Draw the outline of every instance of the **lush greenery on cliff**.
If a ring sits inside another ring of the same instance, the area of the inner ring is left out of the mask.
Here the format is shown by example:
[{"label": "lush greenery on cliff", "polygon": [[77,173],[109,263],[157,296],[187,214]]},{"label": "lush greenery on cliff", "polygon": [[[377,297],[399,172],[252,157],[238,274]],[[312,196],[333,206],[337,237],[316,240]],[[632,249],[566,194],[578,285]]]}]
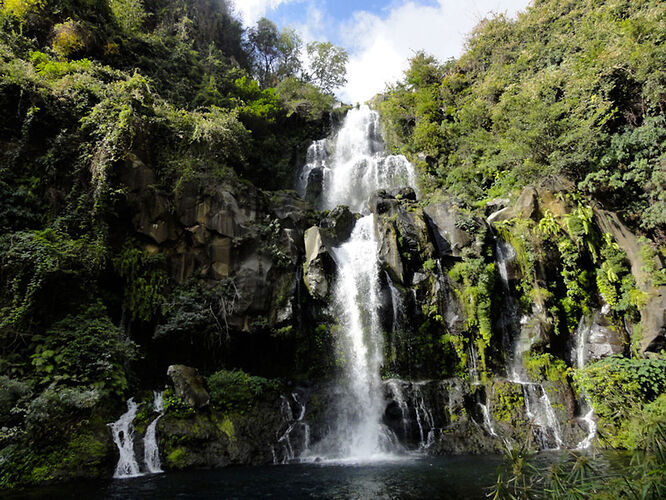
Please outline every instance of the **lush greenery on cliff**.
[{"label": "lush greenery on cliff", "polygon": [[[179,468],[198,464],[183,460],[182,442],[188,441],[193,457],[207,434],[221,436],[234,446],[238,427],[263,394],[277,392],[276,376],[319,381],[335,371],[338,361],[332,342],[337,326],[322,297],[309,296],[303,283],[304,230],[327,219],[293,193],[278,191],[291,187],[310,140],[323,137],[339,117],[332,91],[344,81],[345,51],[325,43],[308,43],[309,67],[298,58],[303,44],[296,33],[264,19],[246,31],[225,0],[0,0],[0,282],[0,487],[105,474],[113,467],[114,448],[106,423],[122,411],[124,399],[163,384],[167,363],[191,363],[206,375],[214,412],[199,412],[169,391],[165,407],[174,429],[169,442]],[[480,23],[461,59],[442,63],[417,53],[404,79],[378,99],[389,147],[406,154],[419,168],[424,199],[388,195],[382,202],[397,211],[379,218],[395,241],[396,263],[423,280],[396,286],[412,287],[409,327],[387,358],[401,377],[470,379],[472,346],[479,357],[478,375],[484,384],[505,370],[506,352],[498,326],[506,309],[493,234],[483,218],[505,206],[509,215],[495,219],[493,231],[516,249],[516,268],[508,280],[520,311],[540,333],[523,361],[530,377],[567,396],[570,411],[584,390],[596,408],[607,445],[644,449],[649,423],[663,421],[666,366],[655,343],[646,361],[641,336],[642,315],[658,287],[665,285],[666,231],[666,5],[655,0],[538,0],[515,21],[500,16]],[[580,321],[607,307],[603,327],[619,338],[621,353],[574,371],[570,343]],[[457,254],[436,255],[423,205],[450,200],[452,229],[465,234]],[[629,255],[600,224],[599,208],[615,212],[642,238],[640,255]],[[499,423],[511,425],[524,401],[520,389],[501,380],[492,391],[500,403],[490,411]],[[334,267],[321,243],[322,276]],[[144,426],[152,415],[144,403],[138,421]],[[449,320],[463,324],[459,332],[447,326]]]},{"label": "lush greenery on cliff", "polygon": [[392,87],[381,106],[389,142],[418,162],[428,176],[429,189],[441,188],[471,203],[481,203],[550,176],[563,176],[576,183],[578,190],[608,208],[620,211],[625,219],[663,242],[666,237],[666,125],[664,114],[666,103],[666,52],[663,47],[666,34],[666,5],[658,0],[622,0],[597,1],[537,0],[516,21],[499,16],[483,21],[470,36],[465,54],[459,59],[441,63],[421,52],[414,56],[403,81]]},{"label": "lush greenery on cliff", "polygon": [[[599,421],[602,442],[625,449],[663,445],[663,427],[654,425],[663,416],[666,369],[663,359],[643,360],[640,345],[647,301],[666,283],[663,267],[666,256],[666,78],[666,4],[658,1],[582,1],[544,0],[535,2],[514,21],[501,15],[481,22],[470,37],[461,59],[441,62],[425,53],[416,53],[403,79],[377,99],[389,145],[419,166],[426,202],[447,197],[468,213],[487,216],[508,204],[516,208],[494,219],[495,232],[514,247],[521,280],[513,284],[523,318],[538,318],[540,332],[523,360],[533,380],[567,380],[590,397]],[[456,350],[461,374],[468,370],[470,344],[479,352],[481,369],[495,371],[505,354],[497,337],[490,337],[488,327],[506,305],[500,301],[491,308],[487,290],[493,289],[483,270],[495,260],[468,253],[449,273],[459,283],[461,300],[470,307],[468,332],[461,336],[448,334],[442,338],[443,349]],[[607,306],[613,330],[624,336],[624,354],[577,369],[568,354],[582,318]],[[640,255],[628,255],[603,225],[604,211],[615,212],[639,236]],[[659,497],[663,487],[663,461],[637,472],[636,483],[618,486],[629,497],[642,488],[646,497]],[[554,495],[569,495],[550,480],[576,485],[576,468],[568,478],[556,475],[536,481]],[[497,497],[530,495],[529,488],[509,491],[499,484]],[[588,482],[580,495],[603,491],[599,482]],[[538,187],[538,203],[531,204],[525,186]],[[510,486],[527,485],[514,476]],[[656,315],[663,315],[663,304],[656,306]],[[663,343],[653,349],[663,357]],[[461,219],[457,225],[464,229],[470,222]]]},{"label": "lush greenery on cliff", "polygon": [[[127,189],[120,181],[119,166],[141,157],[153,170],[149,188],[156,193],[175,193],[188,183],[202,186],[244,179],[265,190],[290,187],[310,141],[323,135],[330,125],[334,98],[331,91],[344,82],[345,51],[327,44],[311,43],[313,69],[304,68],[298,57],[302,42],[292,30],[281,30],[265,19],[246,32],[228,2],[216,0],[7,0],[0,3],[0,108],[4,118],[0,128],[0,343],[0,435],[2,486],[69,476],[80,467],[83,475],[104,464],[97,458],[109,455],[97,438],[108,433],[101,416],[114,412],[136,380],[132,363],[145,356],[145,343],[149,342],[158,318],[169,317],[170,306],[186,291],[178,289],[170,300],[165,299],[174,285],[162,256],[146,254],[128,224]],[[146,333],[138,345],[128,338],[131,326]],[[204,338],[209,325],[200,328],[190,320],[190,332]],[[200,312],[203,322],[215,324],[213,308]]]}]

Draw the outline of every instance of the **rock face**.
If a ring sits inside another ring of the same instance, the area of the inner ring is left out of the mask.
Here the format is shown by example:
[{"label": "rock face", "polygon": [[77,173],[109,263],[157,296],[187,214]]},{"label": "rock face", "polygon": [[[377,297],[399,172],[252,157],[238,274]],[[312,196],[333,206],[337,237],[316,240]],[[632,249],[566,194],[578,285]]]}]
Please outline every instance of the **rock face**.
[{"label": "rock face", "polygon": [[128,189],[128,210],[133,213],[132,224],[147,251],[163,255],[171,274],[177,282],[183,284],[192,279],[215,281],[231,280],[240,297],[226,322],[234,328],[246,329],[252,318],[258,315],[268,318],[269,323],[278,324],[278,311],[290,309],[292,297],[284,290],[294,282],[304,253],[303,232],[311,225],[312,215],[310,206],[293,191],[266,193],[232,178],[212,186],[201,186],[193,182],[183,184],[176,195],[159,192],[153,188],[154,174],[137,158],[132,158],[121,171],[121,177]]},{"label": "rock face", "polygon": [[199,375],[198,371],[194,368],[183,365],[170,365],[166,374],[171,378],[174,388],[176,394],[191,406],[198,409],[207,406],[210,401],[210,396],[206,390],[203,378]]},{"label": "rock face", "polygon": [[441,202],[428,205],[424,210],[431,228],[432,228],[438,254],[439,257],[460,257],[463,249],[473,243],[474,239],[470,234],[458,228],[456,222],[459,218],[459,210],[453,205],[446,202]]},{"label": "rock face", "polygon": [[611,234],[621,249],[625,251],[631,266],[631,270],[639,288],[647,297],[647,302],[640,310],[641,315],[642,337],[640,341],[642,353],[658,352],[666,347],[666,286],[654,286],[649,278],[642,269],[645,265],[641,256],[641,249],[642,245],[638,238],[621,222],[615,213],[597,209],[595,215],[599,226],[603,231]]},{"label": "rock face", "polygon": [[[550,411],[558,421],[557,435],[564,446],[575,447],[586,435],[570,385],[561,380],[507,381],[507,355],[523,335],[533,353],[553,353],[565,359],[571,331],[560,338],[552,334],[558,321],[547,302],[549,294],[567,294],[552,285],[561,282],[561,257],[556,248],[534,248],[529,267],[516,255],[502,255],[500,229],[521,220],[533,229],[545,214],[551,214],[565,232],[565,219],[574,209],[562,194],[571,187],[559,182],[525,189],[514,202],[495,200],[486,206],[487,222],[459,200],[440,198],[424,207],[411,189],[375,192],[367,206],[375,216],[380,268],[380,315],[385,336],[384,365],[386,407],[382,419],[406,447],[434,453],[493,453],[502,449],[504,440],[538,449],[556,442],[554,429],[535,431],[526,398],[550,402]],[[153,173],[137,158],[131,158],[124,171],[135,230],[148,252],[163,254],[174,279],[183,285],[194,279],[215,286],[220,283],[232,284],[236,293],[233,310],[224,319],[236,336],[229,347],[230,358],[242,351],[261,352],[260,370],[291,348],[292,357],[282,359],[286,376],[292,376],[294,359],[312,366],[316,348],[334,353],[332,332],[337,323],[327,309],[336,268],[332,250],[350,237],[358,216],[343,206],[318,214],[292,191],[266,193],[233,180],[206,187],[184,184],[176,196],[155,191]],[[164,450],[169,468],[289,461],[306,442],[303,423],[294,426],[296,413],[307,422],[307,435],[313,442],[323,437],[335,411],[335,387],[318,379],[311,387],[298,389],[297,408],[288,407],[289,418],[283,418],[285,404],[296,405],[289,396],[261,401],[249,414],[210,408],[185,417],[165,415],[158,426],[168,439]],[[654,287],[642,274],[640,243],[614,214],[597,210],[594,219],[603,232],[610,232],[631,261],[632,271],[648,300],[641,312],[644,354],[664,346],[665,287]],[[628,334],[608,314],[598,311],[589,317],[585,359],[596,360],[625,350]],[[181,364],[168,367],[177,394],[195,408],[207,408],[209,397],[195,369]],[[305,198],[314,201],[321,195],[321,172],[313,169]],[[529,304],[519,304],[517,289],[527,284],[533,291]],[[316,373],[330,381],[337,368],[334,359]],[[277,444],[293,428],[292,451]],[[490,341],[481,332],[483,327],[492,329]],[[491,295],[490,305],[484,303],[484,293]],[[595,296],[591,307],[602,307]]]},{"label": "rock face", "polygon": [[311,227],[305,233],[304,239],[306,259],[304,267],[304,281],[308,290],[313,297],[323,300],[328,296],[330,288],[330,281],[334,264],[332,258],[323,242],[322,233],[320,227]]}]

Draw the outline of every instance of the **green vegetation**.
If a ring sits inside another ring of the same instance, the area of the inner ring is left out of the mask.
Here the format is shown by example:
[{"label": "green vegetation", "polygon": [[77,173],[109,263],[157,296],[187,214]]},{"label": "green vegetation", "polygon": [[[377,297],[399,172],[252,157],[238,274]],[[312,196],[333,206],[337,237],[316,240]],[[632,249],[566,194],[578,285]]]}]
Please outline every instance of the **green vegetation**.
[{"label": "green vegetation", "polygon": [[600,431],[602,438],[609,444],[615,447],[633,449],[640,448],[640,434],[636,430],[642,420],[663,411],[663,394],[666,390],[666,359],[631,359],[619,356],[613,356],[590,364],[574,373],[574,379],[578,388],[588,395],[600,420]]},{"label": "green vegetation", "polygon": [[580,190],[614,210],[621,211],[626,220],[652,234],[663,238],[666,221],[666,185],[663,168],[666,125],[663,117],[666,83],[662,70],[666,57],[663,45],[664,4],[653,0],[593,2],[552,1],[537,1],[514,21],[500,15],[483,21],[471,35],[464,56],[442,64],[424,53],[416,53],[403,81],[393,86],[380,106],[389,143],[416,161],[426,178],[423,186],[430,190],[441,188],[473,204],[504,195],[552,175],[563,176],[578,184]]},{"label": "green vegetation", "polygon": [[277,381],[249,375],[240,370],[231,371],[225,370],[221,370],[209,376],[207,380],[213,404],[225,410],[238,410],[243,411],[248,409],[254,401],[268,391],[276,391],[280,385]]},{"label": "green vegetation", "polygon": [[[78,437],[72,433],[92,415],[109,422],[129,393],[136,391],[146,368],[137,363],[140,352],[161,355],[164,344],[194,359],[201,355],[201,366],[221,367],[229,335],[228,320],[238,296],[232,279],[211,286],[199,280],[178,284],[166,255],[135,230],[141,222],[132,219],[144,209],[162,223],[145,228],[162,241],[174,230],[163,221],[174,212],[174,200],[216,184],[242,187],[250,181],[260,189],[291,188],[294,168],[303,162],[308,143],[327,131],[335,100],[331,92],[344,81],[346,53],[337,47],[322,46],[315,72],[298,60],[301,41],[291,29],[280,32],[266,19],[246,31],[227,0],[6,0],[0,3],[0,108],[5,119],[0,126],[0,368],[2,418],[0,473],[3,485],[61,478],[51,465],[64,459]],[[276,243],[281,228],[272,226],[265,254],[285,262]],[[168,412],[185,415],[189,412],[172,397],[167,399]],[[49,439],[48,450],[41,452],[42,439]],[[104,473],[90,466],[84,474]],[[32,474],[31,464],[43,467]],[[6,476],[12,466],[19,472]],[[13,451],[6,461],[4,449]]]}]

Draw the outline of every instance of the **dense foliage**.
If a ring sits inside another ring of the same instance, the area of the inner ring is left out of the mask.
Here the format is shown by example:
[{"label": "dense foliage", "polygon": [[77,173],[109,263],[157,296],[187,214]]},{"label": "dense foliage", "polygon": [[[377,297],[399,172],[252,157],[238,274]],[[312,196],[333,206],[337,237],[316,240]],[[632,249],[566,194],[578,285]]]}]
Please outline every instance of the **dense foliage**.
[{"label": "dense foliage", "polygon": [[[105,456],[108,431],[102,422],[117,412],[130,389],[136,391],[140,352],[147,353],[151,342],[174,337],[187,344],[202,340],[201,349],[218,349],[228,336],[223,285],[210,291],[204,282],[176,288],[163,255],[147,252],[143,241],[137,240],[130,224],[130,190],[120,177],[133,165],[150,164],[147,192],[175,196],[187,186],[251,182],[261,189],[289,188],[309,143],[327,132],[335,99],[331,91],[343,80],[345,53],[339,48],[343,63],[311,77],[299,58],[302,43],[296,33],[264,19],[246,31],[228,0],[0,0],[0,109],[5,120],[0,125],[0,416],[0,487],[57,478],[69,462],[65,458],[76,455],[88,444],[95,457]],[[54,449],[37,448],[43,436]],[[99,462],[83,452],[95,468]]]},{"label": "dense foliage", "polygon": [[590,195],[605,206],[621,212],[625,218],[653,236],[664,239],[666,227],[666,124],[663,117],[666,100],[666,52],[664,48],[666,5],[656,0],[610,0],[602,2],[584,1],[536,1],[516,21],[500,16],[483,21],[468,39],[466,52],[460,59],[442,64],[424,53],[415,54],[403,81],[391,88],[380,105],[389,142],[418,162],[423,172],[429,175],[428,188],[443,188],[473,204],[506,194],[551,175],[564,176],[575,182],[582,193]]}]

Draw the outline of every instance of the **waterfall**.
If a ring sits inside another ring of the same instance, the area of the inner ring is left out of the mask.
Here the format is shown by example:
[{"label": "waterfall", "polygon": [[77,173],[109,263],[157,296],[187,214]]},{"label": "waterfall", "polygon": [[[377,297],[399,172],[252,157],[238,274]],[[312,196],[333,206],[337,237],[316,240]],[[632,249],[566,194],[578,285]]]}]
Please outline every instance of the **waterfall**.
[{"label": "waterfall", "polygon": [[136,458],[134,447],[134,436],[135,432],[134,423],[138,409],[137,403],[131,397],[127,402],[127,411],[116,422],[108,424],[111,430],[114,442],[118,448],[119,458],[113,478],[129,478],[141,476],[145,473],[162,473],[157,437],[157,424],[164,414],[163,392],[153,391],[153,411],[158,414],[149,425],[143,438],[143,446],[144,450],[143,463],[144,467],[142,468]]},{"label": "waterfall", "polygon": [[367,215],[358,221],[348,241],[333,250],[333,256],[337,264],[338,272],[334,294],[334,305],[342,327],[343,336],[339,340],[345,355],[346,374],[342,383],[345,395],[336,425],[337,433],[334,454],[366,460],[387,451],[386,431],[381,422],[385,406],[381,384],[380,371],[383,361],[383,333],[378,312],[381,302],[378,275],[377,245],[373,215]]},{"label": "waterfall", "polygon": [[109,425],[111,429],[114,441],[118,449],[120,457],[115,470],[114,478],[127,478],[136,477],[141,475],[139,465],[135,457],[134,448],[134,427],[133,422],[137,412],[138,406],[131,397],[127,402],[127,412],[122,415],[117,421]]},{"label": "waterfall", "polygon": [[387,155],[381,135],[379,114],[365,105],[348,111],[342,127],[333,138],[316,141],[308,148],[307,163],[303,168],[297,182],[297,188],[302,195],[306,194],[311,171],[322,168],[323,175],[320,209],[331,209],[341,205],[346,205],[354,212],[367,214],[367,203],[372,193],[379,189],[390,189],[409,186],[416,190],[416,175],[413,167],[403,155]]},{"label": "waterfall", "polygon": [[[310,426],[304,419],[306,412],[306,404],[302,403],[297,393],[293,392],[289,397],[280,395],[281,403],[280,411],[286,426],[286,430],[278,437],[277,442],[280,453],[276,452],[274,445],[271,449],[274,464],[286,464],[296,459],[297,449],[302,458],[309,455],[310,441]],[[292,407],[296,407],[296,413]]]},{"label": "waterfall", "polygon": [[384,336],[378,311],[381,304],[378,251],[374,216],[368,211],[368,202],[374,191],[409,186],[416,190],[414,168],[403,156],[392,156],[387,154],[382,140],[378,113],[364,105],[349,111],[341,128],[333,138],[313,144],[308,151],[308,164],[303,168],[299,187],[302,193],[309,190],[307,183],[315,167],[323,170],[320,208],[329,209],[346,204],[353,212],[367,214],[358,220],[348,240],[332,250],[332,255],[337,265],[337,274],[333,292],[333,308],[340,322],[341,332],[338,341],[340,349],[344,352],[345,373],[340,382],[339,412],[330,432],[316,447],[316,452],[326,458],[335,459],[368,460],[384,456],[396,449],[396,437],[381,421],[386,406],[380,373],[383,360]]},{"label": "waterfall", "polygon": [[530,381],[526,370],[523,364],[523,354],[529,350],[532,342],[526,324],[529,318],[523,317],[518,321],[518,308],[514,301],[509,280],[508,266],[516,257],[515,249],[507,242],[497,238],[496,244],[497,264],[504,297],[504,306],[500,326],[504,336],[503,341],[505,348],[510,347],[510,354],[507,359],[506,368],[508,378],[512,383],[521,384],[524,398],[526,414],[533,426],[533,432],[535,440],[541,449],[560,449],[563,445],[559,423],[549,397],[543,385]]},{"label": "waterfall", "polygon": [[390,277],[389,273],[385,271],[385,276],[390,290],[392,309],[392,331],[397,332],[401,325],[405,315],[404,304],[400,291],[395,286]]},{"label": "waterfall", "polygon": [[[574,340],[572,348],[572,363],[576,369],[581,369],[585,366],[587,359],[587,342],[591,329],[591,325],[586,324],[586,317],[582,316],[574,334]],[[597,432],[597,424],[594,418],[594,410],[587,394],[582,392],[579,403],[581,413],[583,413],[582,418],[588,430],[587,436],[577,444],[577,449],[586,449],[591,446]]]},{"label": "waterfall", "polygon": [[163,392],[154,391],[153,409],[158,415],[149,425],[146,431],[143,442],[144,444],[144,461],[147,471],[151,473],[162,473],[159,451],[156,433],[157,429],[157,425],[164,413],[163,398]]},{"label": "waterfall", "polygon": [[498,437],[498,436],[494,428],[488,407],[487,403],[482,403],[477,403],[481,410],[484,421],[484,426],[485,424],[486,429],[490,434],[490,435],[494,437]]}]

